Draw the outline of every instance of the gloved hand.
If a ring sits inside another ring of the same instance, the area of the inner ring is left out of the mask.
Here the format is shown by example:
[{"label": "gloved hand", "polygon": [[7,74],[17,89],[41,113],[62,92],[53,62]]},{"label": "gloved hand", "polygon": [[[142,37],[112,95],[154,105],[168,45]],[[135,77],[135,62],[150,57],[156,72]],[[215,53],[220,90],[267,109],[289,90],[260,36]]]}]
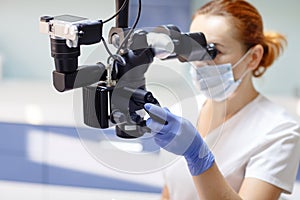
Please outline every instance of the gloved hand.
[{"label": "gloved hand", "polygon": [[[155,142],[161,147],[170,152],[179,155],[183,155],[186,160],[191,174],[194,176],[201,174],[212,166],[214,162],[214,157],[209,149],[194,126],[187,120],[181,117],[175,115],[171,113],[168,109],[157,106],[156,105],[147,103],[144,107],[147,112],[149,113],[150,117],[146,122],[147,127],[151,129],[151,131],[154,135]],[[158,123],[157,116],[168,123]],[[151,115],[156,117],[151,117]]]}]

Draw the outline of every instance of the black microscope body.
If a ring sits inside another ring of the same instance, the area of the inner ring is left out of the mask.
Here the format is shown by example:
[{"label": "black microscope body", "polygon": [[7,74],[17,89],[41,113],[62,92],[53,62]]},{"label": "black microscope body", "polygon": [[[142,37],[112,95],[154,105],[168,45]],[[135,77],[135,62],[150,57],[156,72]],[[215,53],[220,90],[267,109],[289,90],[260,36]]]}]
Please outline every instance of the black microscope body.
[{"label": "black microscope body", "polygon": [[[83,101],[84,123],[91,127],[104,129],[114,125],[118,136],[124,138],[136,138],[144,135],[149,130],[146,126],[144,118],[139,111],[143,110],[146,103],[160,104],[150,91],[147,91],[146,86],[145,74],[156,56],[164,60],[175,58],[182,62],[186,62],[212,59],[216,56],[217,52],[213,44],[207,44],[205,36],[201,32],[193,33],[181,33],[179,29],[173,25],[158,26],[152,30],[134,30],[128,27],[128,10],[129,0],[116,0],[116,10],[121,12],[116,17],[116,26],[111,28],[108,38],[109,43],[112,44],[118,48],[118,52],[110,56],[106,65],[101,62],[91,65],[78,66],[78,58],[80,55],[80,46],[104,42],[102,31],[104,24],[102,20],[96,20],[92,21],[85,18],[68,15],[63,15],[54,17],[44,16],[40,18],[40,32],[50,35],[51,55],[54,59],[55,69],[53,72],[53,86],[60,92],[71,90],[82,87]],[[158,37],[163,36],[167,45],[172,47],[162,53],[161,48],[162,44],[158,44],[150,40],[153,35]]]}]

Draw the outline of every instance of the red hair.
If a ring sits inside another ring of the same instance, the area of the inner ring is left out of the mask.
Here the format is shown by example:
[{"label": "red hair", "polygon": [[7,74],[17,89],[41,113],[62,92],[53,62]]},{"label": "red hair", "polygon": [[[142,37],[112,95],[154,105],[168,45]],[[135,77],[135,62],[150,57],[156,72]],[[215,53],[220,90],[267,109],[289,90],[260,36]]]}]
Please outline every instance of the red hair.
[{"label": "red hair", "polygon": [[262,76],[266,70],[282,52],[284,47],[287,43],[286,38],[282,34],[275,32],[264,32],[263,27],[263,21],[261,16],[255,7],[249,3],[243,0],[212,0],[197,10],[193,17],[193,19],[198,15],[215,15],[219,16],[230,17],[232,21],[232,25],[236,28],[237,38],[239,40],[245,45],[246,49],[248,49],[258,44],[262,45],[264,49],[264,53],[261,61],[258,67],[253,72],[253,76],[258,77]]}]

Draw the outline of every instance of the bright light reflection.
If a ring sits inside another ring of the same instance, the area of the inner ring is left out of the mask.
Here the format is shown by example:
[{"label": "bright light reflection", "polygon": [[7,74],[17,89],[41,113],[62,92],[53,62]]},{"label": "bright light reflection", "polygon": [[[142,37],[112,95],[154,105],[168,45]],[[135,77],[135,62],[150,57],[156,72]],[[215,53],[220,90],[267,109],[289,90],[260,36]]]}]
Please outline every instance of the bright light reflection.
[{"label": "bright light reflection", "polygon": [[297,115],[300,116],[300,98],[297,103]]},{"label": "bright light reflection", "polygon": [[121,142],[111,141],[101,141],[100,143],[101,147],[108,150],[109,149],[113,150],[114,149],[116,148],[123,151],[128,152],[138,153],[143,151],[143,147],[142,144],[136,143]]},{"label": "bright light reflection", "polygon": [[42,110],[41,110],[40,106],[32,104],[29,104],[25,106],[25,117],[26,121],[30,124],[42,124],[43,120]]}]

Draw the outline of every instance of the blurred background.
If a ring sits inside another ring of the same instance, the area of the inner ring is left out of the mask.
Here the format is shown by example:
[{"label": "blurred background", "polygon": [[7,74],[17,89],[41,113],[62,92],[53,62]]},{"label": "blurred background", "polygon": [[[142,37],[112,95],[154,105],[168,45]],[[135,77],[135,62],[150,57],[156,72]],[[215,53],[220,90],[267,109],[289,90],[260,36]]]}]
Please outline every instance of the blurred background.
[{"label": "blurred background", "polygon": [[[69,14],[94,19],[107,19],[115,13],[115,2],[104,0],[59,0],[45,1],[31,0],[27,1],[15,0],[0,0],[0,160],[0,199],[67,199],[159,199],[161,188],[163,184],[162,168],[166,166],[165,162],[159,166],[152,164],[160,159],[158,153],[149,153],[148,149],[155,148],[152,143],[140,140],[126,141],[121,141],[114,136],[114,129],[103,130],[100,135],[106,135],[106,139],[101,138],[85,137],[86,130],[79,115],[81,107],[80,100],[80,91],[71,91],[64,93],[58,93],[52,85],[52,73],[54,66],[50,51],[49,36],[39,33],[39,18],[45,15],[56,16],[54,15]],[[283,1],[277,0],[270,1],[250,0],[263,16],[265,26],[265,30],[277,30],[286,36],[288,40],[288,45],[284,53],[265,74],[262,78],[255,80],[256,87],[259,91],[278,103],[287,108],[290,113],[300,120],[300,61],[298,57],[300,28],[298,24],[300,2],[296,0]],[[138,27],[153,27],[165,24],[173,24],[179,27],[181,31],[188,32],[192,14],[199,7],[208,1],[205,0],[142,0],[142,14]],[[147,75],[147,80],[152,83],[152,89],[163,105],[170,105],[180,95],[176,94],[185,91],[189,68],[187,64],[183,64],[176,61],[154,63]],[[147,154],[148,159],[145,163],[140,157],[130,160],[115,152],[116,148],[101,144],[98,150],[109,159],[118,160],[121,167],[116,169],[114,164],[103,163],[89,148],[90,143],[97,144],[102,140],[115,141],[119,145],[130,151],[137,147],[136,152]],[[80,64],[92,64],[99,61],[106,62],[107,54],[102,44],[81,47]],[[130,16],[129,25],[135,21],[137,6],[137,0],[130,0]],[[104,26],[103,37],[107,38],[109,30],[116,23],[112,20]],[[134,170],[137,165],[142,169],[145,165],[148,170],[135,173],[129,170],[122,171],[124,165]],[[300,192],[300,187],[297,181],[294,195],[289,199],[297,199]],[[171,96],[166,96],[166,87]],[[161,83],[165,87],[157,87]],[[93,136],[97,130],[93,130]]]}]

